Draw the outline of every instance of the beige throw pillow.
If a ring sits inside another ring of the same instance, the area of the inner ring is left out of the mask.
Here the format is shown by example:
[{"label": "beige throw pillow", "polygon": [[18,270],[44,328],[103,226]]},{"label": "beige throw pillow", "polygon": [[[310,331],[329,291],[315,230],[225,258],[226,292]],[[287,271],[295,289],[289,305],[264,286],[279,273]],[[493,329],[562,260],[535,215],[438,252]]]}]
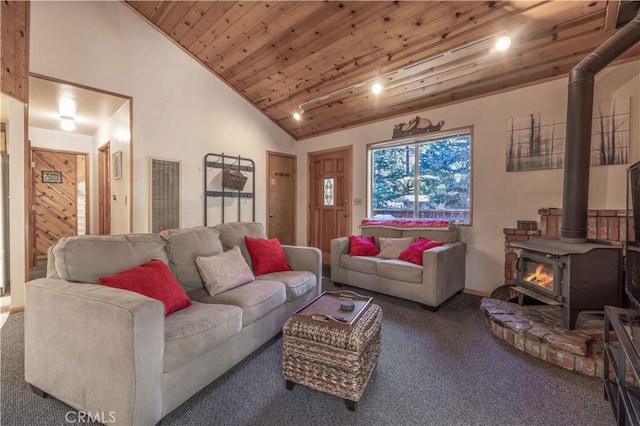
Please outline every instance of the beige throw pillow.
[{"label": "beige throw pillow", "polygon": [[205,257],[200,256],[196,258],[196,264],[204,282],[206,289],[211,296],[223,292],[254,280],[255,278],[247,263],[242,255],[239,247],[235,246],[233,249],[213,256]]},{"label": "beige throw pillow", "polygon": [[414,242],[415,242],[415,238],[411,237],[401,238],[387,238],[381,237],[377,239],[379,240],[380,252],[379,257],[389,258],[394,259],[398,259],[401,252],[402,252]]}]

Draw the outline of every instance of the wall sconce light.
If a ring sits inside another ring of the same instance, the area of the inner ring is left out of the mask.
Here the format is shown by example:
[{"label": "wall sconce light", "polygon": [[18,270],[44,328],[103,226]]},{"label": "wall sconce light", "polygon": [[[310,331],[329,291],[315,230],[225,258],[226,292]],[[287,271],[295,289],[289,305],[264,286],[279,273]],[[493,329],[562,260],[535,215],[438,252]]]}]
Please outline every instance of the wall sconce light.
[{"label": "wall sconce light", "polygon": [[60,125],[63,130],[67,131],[71,131],[75,130],[76,125],[75,127],[74,117],[66,116],[60,116],[61,120]]}]

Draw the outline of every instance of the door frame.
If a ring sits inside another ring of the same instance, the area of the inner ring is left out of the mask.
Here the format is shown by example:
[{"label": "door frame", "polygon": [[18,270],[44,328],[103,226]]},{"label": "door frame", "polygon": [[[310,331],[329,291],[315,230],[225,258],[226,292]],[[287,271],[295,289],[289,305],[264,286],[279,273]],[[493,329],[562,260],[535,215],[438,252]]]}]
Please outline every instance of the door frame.
[{"label": "door frame", "polygon": [[35,214],[35,187],[36,181],[33,176],[35,165],[33,158],[33,152],[36,151],[53,153],[72,154],[78,156],[83,156],[85,159],[85,190],[86,198],[85,202],[86,214],[86,233],[89,234],[90,226],[90,174],[90,160],[89,153],[76,151],[64,150],[60,150],[48,148],[34,147],[29,144],[29,153],[28,157],[30,162],[29,167],[29,199],[30,206],[28,209],[28,220],[30,233],[29,238],[29,260],[34,267],[37,260],[35,246],[36,239]]},{"label": "door frame", "polygon": [[111,231],[111,156],[110,141],[106,142],[97,149],[97,166],[98,208],[98,235],[109,235]]},{"label": "door frame", "polygon": [[265,231],[268,232],[270,219],[269,210],[269,195],[271,187],[270,182],[270,176],[268,175],[270,168],[270,162],[271,156],[277,156],[289,158],[293,159],[293,205],[293,237],[294,243],[297,243],[297,170],[297,156],[295,155],[272,151],[266,151],[266,172],[267,174],[265,182],[266,188],[266,227]]},{"label": "door frame", "polygon": [[349,236],[352,232],[352,225],[353,219],[352,215],[353,209],[352,203],[353,183],[353,145],[344,146],[315,151],[307,153],[307,228],[307,245],[310,246],[311,244],[310,238],[312,229],[311,218],[313,186],[313,171],[312,166],[314,157],[333,153],[346,152],[345,169],[349,171],[345,175],[345,198],[350,204],[346,207],[349,219],[346,224],[346,231]]},{"label": "door frame", "polygon": [[[134,217],[133,211],[134,189],[133,180],[134,182],[134,134],[133,130],[134,126],[133,101],[133,97],[126,95],[86,85],[33,72],[29,72],[29,77],[33,77],[57,83],[64,84],[99,93],[121,98],[129,102],[129,148],[128,152],[129,164],[129,198],[128,202],[129,208],[129,232],[133,232],[133,227]],[[25,137],[28,137],[28,111],[25,111]]]}]

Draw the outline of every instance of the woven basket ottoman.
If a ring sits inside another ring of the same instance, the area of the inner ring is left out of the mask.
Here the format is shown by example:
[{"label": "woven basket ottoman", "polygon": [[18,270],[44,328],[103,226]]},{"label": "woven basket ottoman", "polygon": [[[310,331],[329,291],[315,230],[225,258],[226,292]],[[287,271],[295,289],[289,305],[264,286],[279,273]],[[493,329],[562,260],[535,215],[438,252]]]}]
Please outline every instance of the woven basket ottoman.
[{"label": "woven basket ottoman", "polygon": [[283,372],[287,389],[292,389],[295,383],[302,384],[314,389],[343,398],[349,410],[355,411],[357,403],[361,398],[373,370],[377,362],[381,347],[381,333],[382,311],[380,307],[371,303],[353,325],[347,328],[340,328],[332,326],[331,320],[310,322],[291,317],[283,326]]}]

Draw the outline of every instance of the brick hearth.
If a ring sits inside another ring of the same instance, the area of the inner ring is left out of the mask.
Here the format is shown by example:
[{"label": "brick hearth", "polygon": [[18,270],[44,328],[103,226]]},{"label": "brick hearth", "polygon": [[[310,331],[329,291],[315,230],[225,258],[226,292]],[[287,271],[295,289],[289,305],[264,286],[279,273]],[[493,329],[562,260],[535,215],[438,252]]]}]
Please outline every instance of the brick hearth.
[{"label": "brick hearth", "polygon": [[485,314],[487,322],[494,335],[509,345],[530,355],[569,370],[589,376],[603,377],[603,315],[584,313],[579,314],[575,331],[566,329],[562,325],[560,307],[544,305],[520,306],[516,303],[490,298],[483,298],[480,308]]}]

